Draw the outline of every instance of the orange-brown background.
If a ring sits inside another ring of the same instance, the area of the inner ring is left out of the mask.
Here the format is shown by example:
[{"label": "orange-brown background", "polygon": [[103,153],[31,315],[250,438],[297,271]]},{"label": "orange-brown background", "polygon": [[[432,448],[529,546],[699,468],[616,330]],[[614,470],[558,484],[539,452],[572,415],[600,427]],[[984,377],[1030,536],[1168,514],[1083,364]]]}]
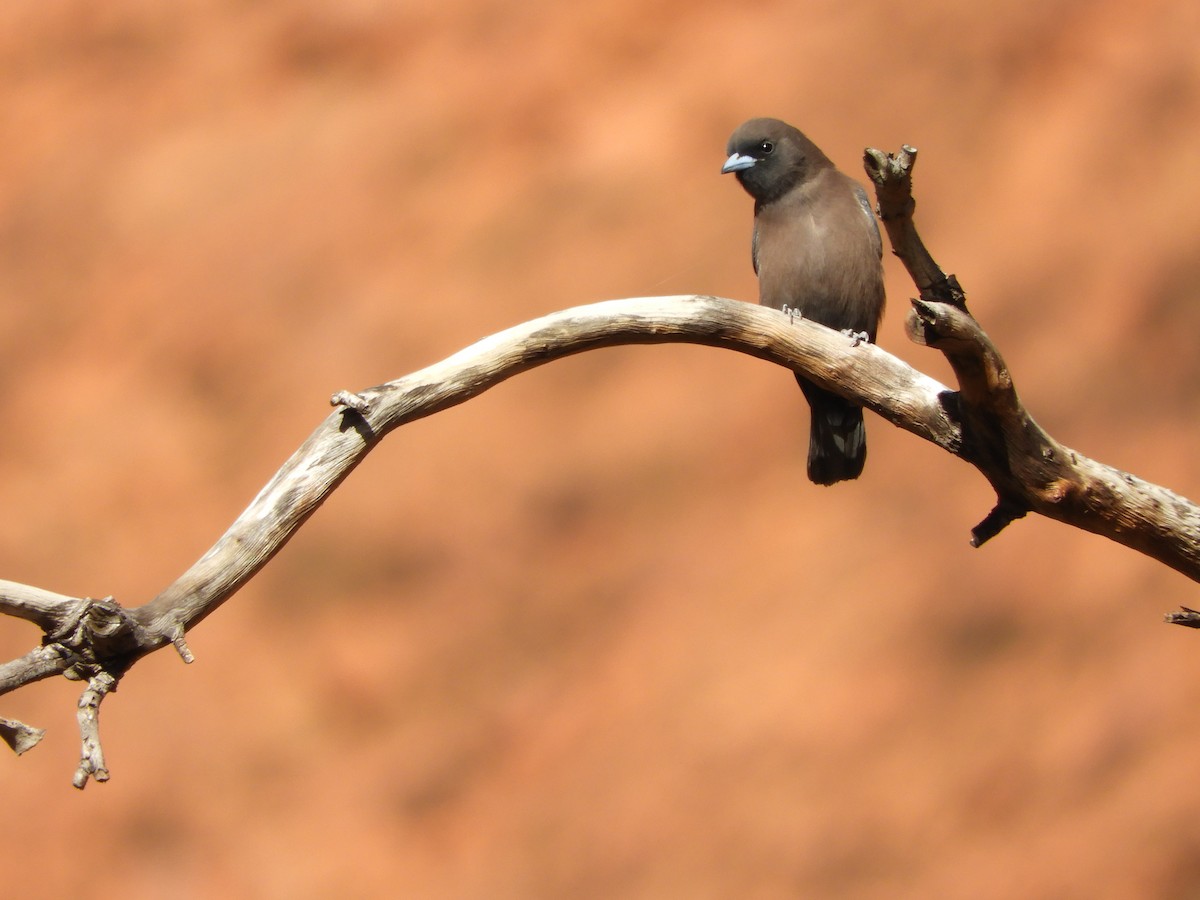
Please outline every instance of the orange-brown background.
[{"label": "orange-brown background", "polygon": [[[1160,624],[1162,612],[1199,599],[1194,584],[1121,546],[1033,517],[976,552],[966,538],[993,498],[970,468],[871,417],[871,461],[860,483],[818,490],[803,479],[806,412],[787,372],[728,352],[670,346],[599,351],[530,372],[473,402],[392,434],[259,578],[192,634],[194,667],[164,651],[138,665],[102,711],[112,782],[74,792],[76,686],[59,679],[2,698],[0,711],[51,729],[27,757],[0,759],[5,883],[49,896],[592,898],[1198,897],[1200,884],[1200,635]],[[856,175],[862,146],[918,145],[918,221],[937,258],[959,275],[1037,418],[1068,445],[1192,496],[1200,494],[1200,285],[1200,10],[1192,0],[967,3],[427,0],[418,3],[17,0],[0,8],[0,510],[0,577],[138,605],[203,552],[327,411],[328,394],[401,376],[498,329],[555,309],[606,298],[699,291],[752,300],[749,199],[718,171],[727,132],[751,114],[791,119]],[[901,334],[910,285],[891,258],[885,346],[945,381],[945,363]],[[0,632],[5,659],[28,650],[38,635],[16,620]]]}]

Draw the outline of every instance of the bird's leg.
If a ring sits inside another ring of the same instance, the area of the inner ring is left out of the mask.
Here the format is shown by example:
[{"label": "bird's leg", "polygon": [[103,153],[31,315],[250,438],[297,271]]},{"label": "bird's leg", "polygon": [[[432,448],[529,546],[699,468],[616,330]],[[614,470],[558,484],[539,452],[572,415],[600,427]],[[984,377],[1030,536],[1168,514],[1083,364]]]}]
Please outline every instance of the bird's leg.
[{"label": "bird's leg", "polygon": [[804,318],[802,312],[798,307],[794,307],[785,304],[781,310],[789,319],[789,324],[794,326],[797,318],[802,319]]}]

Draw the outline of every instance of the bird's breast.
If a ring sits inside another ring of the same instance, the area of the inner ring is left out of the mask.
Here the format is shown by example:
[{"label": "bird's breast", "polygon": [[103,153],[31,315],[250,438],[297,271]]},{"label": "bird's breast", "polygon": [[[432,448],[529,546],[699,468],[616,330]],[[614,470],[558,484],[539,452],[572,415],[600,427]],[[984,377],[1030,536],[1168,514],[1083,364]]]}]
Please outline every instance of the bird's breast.
[{"label": "bird's breast", "polygon": [[806,317],[835,328],[875,333],[883,304],[882,269],[870,219],[864,216],[851,182],[843,176],[837,181],[815,186],[822,189],[794,191],[777,202],[760,208],[756,217],[756,248],[761,304],[772,307],[797,309]]}]

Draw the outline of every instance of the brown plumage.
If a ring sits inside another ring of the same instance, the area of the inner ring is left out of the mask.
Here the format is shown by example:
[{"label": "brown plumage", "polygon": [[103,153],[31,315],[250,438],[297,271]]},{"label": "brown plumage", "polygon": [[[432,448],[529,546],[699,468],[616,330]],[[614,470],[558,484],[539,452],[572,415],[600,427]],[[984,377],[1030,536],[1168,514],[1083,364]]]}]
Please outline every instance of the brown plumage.
[{"label": "brown plumage", "polygon": [[[863,187],[843,173],[800,131],[777,119],[759,118],[744,122],[730,137],[722,173],[733,173],[755,202],[752,260],[759,279],[761,305],[790,310],[831,328],[864,335],[874,342],[885,304],[880,234]],[[860,407],[796,375],[811,408],[808,474],[811,481],[825,486],[860,476],[866,459],[865,425]]]}]

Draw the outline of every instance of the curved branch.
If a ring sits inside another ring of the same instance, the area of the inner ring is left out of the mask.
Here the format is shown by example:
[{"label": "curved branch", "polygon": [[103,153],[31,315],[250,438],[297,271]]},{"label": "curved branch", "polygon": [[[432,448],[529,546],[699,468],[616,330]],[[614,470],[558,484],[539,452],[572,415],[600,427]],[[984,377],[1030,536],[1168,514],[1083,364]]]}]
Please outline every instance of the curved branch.
[{"label": "curved branch", "polygon": [[[464,402],[513,376],[563,357],[607,346],[690,342],[741,352],[803,373],[809,380],[869,408],[893,424],[974,465],[997,491],[996,506],[972,532],[977,547],[1030,511],[1107,537],[1150,556],[1200,581],[1200,507],[1173,492],[1082,456],[1048,436],[1023,407],[1001,355],[966,309],[965,295],[954,276],[945,275],[925,248],[912,222],[911,171],[917,152],[907,146],[898,157],[868,149],[866,160],[890,239],[921,291],[906,322],[911,338],[946,355],[960,387],[954,391],[878,347],[772,309],[706,295],[611,300],[557,312],[498,333],[414,374],[355,393],[343,391],[333,396],[334,409],[212,547],[172,584],[144,606],[126,609],[111,599],[74,598],[0,581],[0,612],[31,620],[46,632],[42,647],[0,667],[0,694],[56,673],[88,682],[78,709],[83,748],[75,785],[108,778],[98,734],[98,706],[137,659],[169,643],[190,663],[186,631],[212,613],[267,563],[384,436],[397,427]],[[41,734],[19,723],[0,721],[0,737],[29,747]],[[1196,614],[1185,609],[1168,620],[1194,626]]]},{"label": "curved branch", "polygon": [[[153,600],[141,607],[124,610],[111,600],[49,602],[45,607],[56,610],[50,652],[0,667],[0,693],[58,672],[90,679],[87,708],[94,709],[103,695],[93,689],[101,672],[117,680],[138,658],[169,643],[190,659],[183,634],[222,604],[267,563],[382,438],[396,427],[463,403],[515,375],[563,357],[607,346],[660,343],[695,343],[738,351],[802,372],[812,380],[859,403],[896,425],[975,465],[998,491],[998,506],[974,531],[973,543],[982,543],[1029,510],[1124,543],[1200,581],[1200,509],[1180,496],[1073,452],[1046,435],[1023,409],[1001,357],[974,319],[953,305],[913,301],[926,343],[945,352],[954,367],[962,390],[954,391],[880,348],[775,310],[712,296],[692,295],[606,301],[554,313],[495,334],[424,370],[360,392],[335,394],[336,410],[322,422],[208,552]],[[103,772],[91,718],[88,723],[84,758],[100,762],[79,772]],[[21,595],[9,585],[9,597]]]},{"label": "curved branch", "polygon": [[962,388],[957,393],[878,347],[864,344],[808,320],[794,320],[775,310],[713,296],[691,295],[607,301],[557,312],[488,337],[441,362],[400,379],[353,394],[334,395],[339,408],[322,423],[208,553],[153,601],[130,612],[158,646],[205,617],[264,565],[360,461],[392,429],[467,401],[512,376],[562,357],[607,346],[683,342],[735,350],[805,373],[810,379],[861,404],[896,425],[975,465],[998,490],[1001,511],[1009,521],[1029,509],[1131,546],[1200,581],[1200,509],[1182,497],[1091,460],[1054,441],[1038,427],[1021,404],[1003,360],[975,320],[959,308],[939,303],[914,302],[928,343],[947,353]]},{"label": "curved branch", "polygon": [[855,345],[850,338],[806,320],[793,320],[778,311],[712,296],[692,295],[606,301],[553,313],[488,337],[439,363],[394,381],[355,393],[341,392],[333,397],[338,409],[319,426],[214,546],[197,563],[151,602],[131,612],[159,643],[179,627],[189,628],[209,614],[265,564],[379,441],[394,428],[465,402],[512,376],[563,357],[608,346],[684,342],[728,348],[807,372],[813,380],[860,401],[896,424],[954,453],[961,442],[959,430],[940,399],[949,389],[872,344]]}]

